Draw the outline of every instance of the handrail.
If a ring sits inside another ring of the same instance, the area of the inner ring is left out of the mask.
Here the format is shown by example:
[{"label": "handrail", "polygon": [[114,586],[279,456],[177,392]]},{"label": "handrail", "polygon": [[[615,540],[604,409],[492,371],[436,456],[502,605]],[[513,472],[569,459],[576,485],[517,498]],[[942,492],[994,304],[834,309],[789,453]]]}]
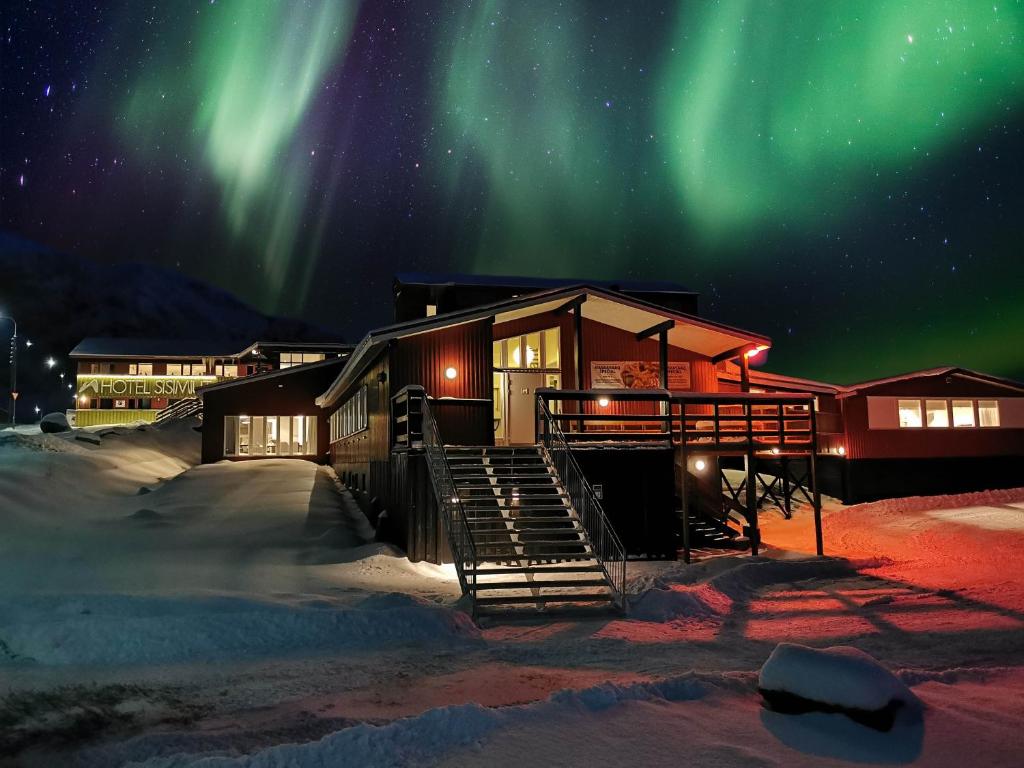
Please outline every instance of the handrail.
[{"label": "handrail", "polygon": [[201,413],[203,409],[203,402],[201,398],[194,396],[192,397],[179,399],[158,411],[154,419],[154,423],[160,423],[167,420],[186,418]]},{"label": "handrail", "polygon": [[[762,453],[807,453],[815,443],[812,425],[814,404],[813,395],[798,393],[697,393],[675,394],[665,390],[568,390],[540,389],[537,396],[545,402],[576,402],[576,410],[547,413],[552,422],[569,424],[569,433],[562,436],[570,443],[621,441],[678,445],[683,439],[694,448],[724,452],[745,451],[749,448]],[[635,404],[657,405],[659,413],[617,412]],[[585,409],[583,403],[598,404]]]},{"label": "handrail", "polygon": [[542,444],[557,472],[564,487],[589,538],[592,550],[612,588],[617,603],[624,605],[626,574],[626,553],[621,541],[615,532],[591,486],[584,476],[558,423],[548,408],[543,395],[537,395],[537,415],[543,419]]},{"label": "handrail", "polygon": [[478,560],[476,548],[459,494],[451,470],[437,423],[431,411],[428,397],[422,388],[407,387],[407,395],[410,401],[418,397],[421,405],[422,429],[422,444],[438,508],[444,519],[452,555],[463,594],[471,594],[475,598],[475,574],[473,584],[469,583],[466,573],[466,565],[471,563],[473,574],[477,571]]}]

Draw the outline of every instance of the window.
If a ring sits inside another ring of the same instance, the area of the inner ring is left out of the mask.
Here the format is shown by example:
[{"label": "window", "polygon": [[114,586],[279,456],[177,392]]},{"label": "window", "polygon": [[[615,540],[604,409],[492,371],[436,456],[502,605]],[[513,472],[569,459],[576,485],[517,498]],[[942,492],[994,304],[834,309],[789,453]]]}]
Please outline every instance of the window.
[{"label": "window", "polygon": [[204,363],[189,363],[168,363],[166,373],[169,376],[176,376],[205,375],[206,369]]},{"label": "window", "polygon": [[543,367],[547,369],[558,369],[560,365],[559,332],[559,328],[552,328],[543,331]]},{"label": "window", "polygon": [[952,405],[953,427],[975,427],[974,406],[973,401],[969,400],[953,400]]},{"label": "window", "polygon": [[238,364],[223,364],[219,363],[215,365],[215,375],[219,377],[228,378],[233,378],[238,376]]},{"label": "window", "polygon": [[326,356],[322,353],[302,352],[282,352],[280,355],[280,361],[279,368],[284,369],[290,367],[324,360]]},{"label": "window", "polygon": [[979,427],[1000,427],[999,403],[995,400],[978,400],[978,407]]},{"label": "window", "polygon": [[921,402],[918,400],[909,400],[899,399],[898,404],[899,428],[918,428],[922,426]]},{"label": "window", "polygon": [[138,364],[134,363],[130,363],[128,371],[129,375],[137,375],[138,371]]},{"label": "window", "polygon": [[426,304],[426,317],[431,317],[436,316],[437,312],[437,304]]},{"label": "window", "polygon": [[309,456],[316,454],[316,416],[226,416],[224,434],[224,456]]},{"label": "window", "polygon": [[363,385],[332,414],[330,422],[331,426],[331,442],[354,434],[368,428],[368,387]]},{"label": "window", "polygon": [[926,400],[926,423],[928,428],[945,428],[949,427],[949,417],[947,404],[947,400]]},{"label": "window", "polygon": [[153,376],[153,363],[138,363],[138,374],[142,375]]},{"label": "window", "polygon": [[551,328],[544,330],[494,341],[492,351],[492,363],[494,368],[503,369],[526,369],[558,371],[560,367],[559,328]]}]

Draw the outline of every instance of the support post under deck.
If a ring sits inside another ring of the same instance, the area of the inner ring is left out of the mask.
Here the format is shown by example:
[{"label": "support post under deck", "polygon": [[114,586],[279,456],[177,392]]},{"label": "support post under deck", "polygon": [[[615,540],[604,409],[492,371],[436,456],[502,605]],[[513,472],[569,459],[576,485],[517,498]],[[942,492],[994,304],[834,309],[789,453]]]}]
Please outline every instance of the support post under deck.
[{"label": "support post under deck", "polygon": [[823,556],[823,542],[821,512],[821,496],[817,481],[817,433],[816,414],[813,401],[810,405],[811,448],[809,457],[808,476],[811,487],[815,529],[816,545],[817,556]]}]

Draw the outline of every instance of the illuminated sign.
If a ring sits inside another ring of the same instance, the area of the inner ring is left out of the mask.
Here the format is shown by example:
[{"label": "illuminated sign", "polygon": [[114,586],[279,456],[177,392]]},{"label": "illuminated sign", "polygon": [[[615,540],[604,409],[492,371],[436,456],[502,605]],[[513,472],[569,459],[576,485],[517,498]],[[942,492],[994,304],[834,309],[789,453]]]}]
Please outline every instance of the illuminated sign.
[{"label": "illuminated sign", "polygon": [[119,398],[126,397],[151,398],[156,397],[183,398],[195,396],[197,388],[216,381],[216,376],[114,376],[80,375],[78,379],[78,391],[80,395],[90,395],[103,398]]},{"label": "illuminated sign", "polygon": [[[660,366],[658,362],[636,361],[591,361],[591,389],[656,389],[661,387]],[[689,362],[668,362],[668,390],[687,390],[691,389],[690,366]]]}]

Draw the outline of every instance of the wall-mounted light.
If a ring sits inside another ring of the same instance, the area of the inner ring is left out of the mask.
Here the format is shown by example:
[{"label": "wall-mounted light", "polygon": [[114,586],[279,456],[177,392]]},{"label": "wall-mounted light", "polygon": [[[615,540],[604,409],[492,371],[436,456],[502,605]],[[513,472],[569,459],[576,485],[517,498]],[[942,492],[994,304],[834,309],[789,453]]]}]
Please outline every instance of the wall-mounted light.
[{"label": "wall-mounted light", "polygon": [[85,395],[81,395],[78,400],[82,403],[87,403],[89,398]]},{"label": "wall-mounted light", "polygon": [[777,456],[780,452],[780,448],[776,446],[771,448],[771,453]]},{"label": "wall-mounted light", "polygon": [[694,462],[694,466],[697,472],[702,472],[706,469],[707,465],[705,459],[698,459]]},{"label": "wall-mounted light", "polygon": [[756,356],[762,352],[768,349],[768,345],[759,345],[747,351],[744,354],[746,358],[750,359]]},{"label": "wall-mounted light", "polygon": [[609,406],[610,402],[609,397],[600,397],[597,402],[600,407],[604,408]]},{"label": "wall-mounted light", "polygon": [[837,449],[837,453],[842,456],[845,456],[846,452],[845,446],[839,446]]},{"label": "wall-mounted light", "polygon": [[450,366],[445,369],[444,376],[449,380],[453,380],[457,377],[458,373],[457,368]]}]

